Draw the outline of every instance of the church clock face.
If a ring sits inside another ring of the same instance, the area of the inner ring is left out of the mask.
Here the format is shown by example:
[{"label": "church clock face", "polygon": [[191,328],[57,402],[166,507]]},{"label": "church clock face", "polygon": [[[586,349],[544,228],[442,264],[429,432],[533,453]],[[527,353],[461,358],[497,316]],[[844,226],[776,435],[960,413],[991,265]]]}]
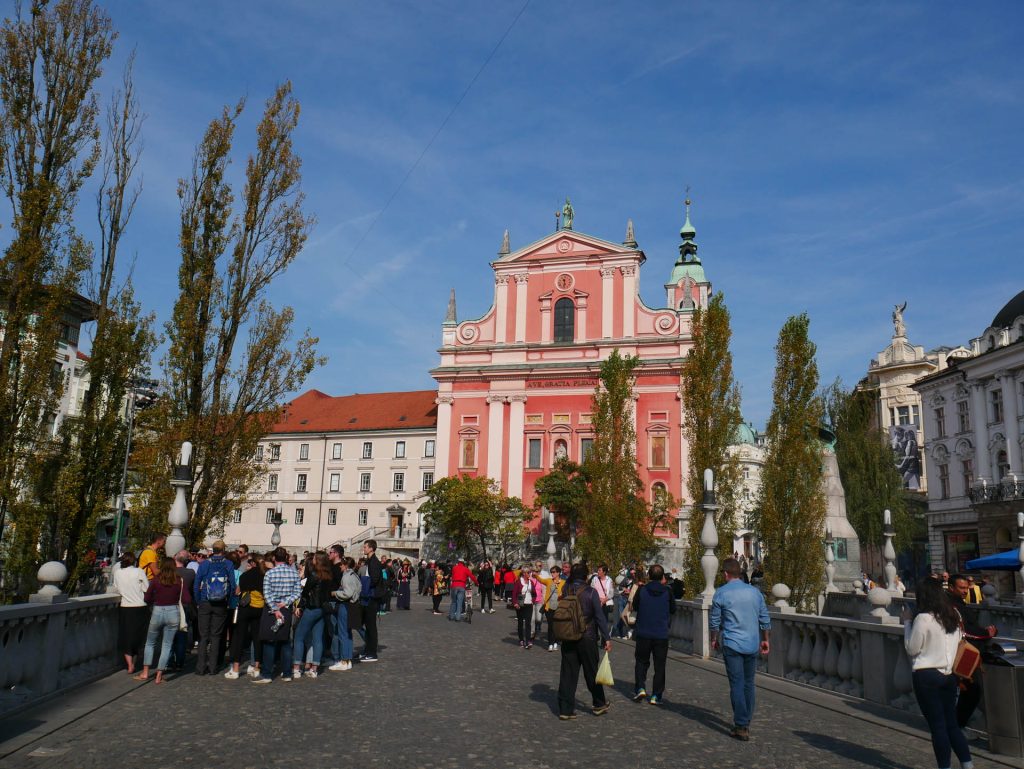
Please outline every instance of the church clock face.
[{"label": "church clock face", "polygon": [[574,281],[572,276],[567,273],[561,273],[556,279],[556,287],[561,291],[566,292],[570,290],[573,286]]}]

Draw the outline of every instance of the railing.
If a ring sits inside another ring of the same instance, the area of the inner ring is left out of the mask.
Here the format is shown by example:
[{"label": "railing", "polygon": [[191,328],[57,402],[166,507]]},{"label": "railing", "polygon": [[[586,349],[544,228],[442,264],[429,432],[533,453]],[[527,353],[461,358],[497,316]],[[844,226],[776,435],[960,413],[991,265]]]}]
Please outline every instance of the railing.
[{"label": "railing", "polygon": [[978,485],[968,490],[968,497],[973,504],[982,504],[995,502],[1016,500],[1024,498],[1024,481],[1012,477],[999,483]]}]

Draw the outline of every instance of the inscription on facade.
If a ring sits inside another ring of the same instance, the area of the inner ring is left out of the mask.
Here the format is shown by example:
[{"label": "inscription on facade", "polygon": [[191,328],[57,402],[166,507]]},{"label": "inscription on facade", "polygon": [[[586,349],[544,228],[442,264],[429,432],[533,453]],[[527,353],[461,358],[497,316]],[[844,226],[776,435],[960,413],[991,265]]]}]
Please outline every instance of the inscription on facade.
[{"label": "inscription on facade", "polygon": [[595,387],[597,383],[597,379],[562,379],[558,380],[545,380],[529,381],[526,385],[527,389],[567,388],[580,387]]}]

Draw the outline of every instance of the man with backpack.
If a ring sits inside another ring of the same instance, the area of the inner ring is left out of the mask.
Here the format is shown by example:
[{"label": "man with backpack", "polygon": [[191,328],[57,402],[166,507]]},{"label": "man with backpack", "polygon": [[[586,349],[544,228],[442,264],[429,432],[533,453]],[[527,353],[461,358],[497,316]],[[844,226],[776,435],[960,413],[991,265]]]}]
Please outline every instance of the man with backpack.
[{"label": "man with backpack", "polygon": [[561,658],[558,698],[559,720],[575,720],[575,697],[581,666],[593,703],[592,713],[599,717],[608,711],[609,705],[602,686],[596,682],[598,663],[599,643],[607,653],[611,648],[608,625],[597,590],[588,585],[588,570],[586,564],[573,565],[567,582],[552,615],[552,622],[555,640],[560,644]]},{"label": "man with backpack", "polygon": [[225,630],[230,599],[235,593],[236,585],[234,565],[224,556],[225,544],[221,539],[212,543],[213,554],[200,565],[193,584],[193,592],[198,614],[199,647],[197,655],[196,671],[198,675],[215,674],[219,652]]},{"label": "man with backpack", "polygon": [[366,558],[366,576],[369,584],[364,589],[368,594],[365,600],[364,615],[365,641],[363,653],[359,657],[360,662],[378,662],[377,652],[378,648],[377,618],[383,600],[387,593],[387,585],[381,563],[376,554],[377,543],[372,538],[363,542],[363,551]]}]

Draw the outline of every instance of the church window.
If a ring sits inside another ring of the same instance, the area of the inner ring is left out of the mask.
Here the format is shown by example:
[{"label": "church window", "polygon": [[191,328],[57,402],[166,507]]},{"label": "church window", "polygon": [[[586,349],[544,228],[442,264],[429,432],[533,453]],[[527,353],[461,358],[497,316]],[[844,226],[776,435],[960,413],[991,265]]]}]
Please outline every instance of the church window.
[{"label": "church window", "polygon": [[462,445],[461,457],[462,461],[461,466],[465,468],[472,468],[476,467],[476,439],[464,439]]},{"label": "church window", "polygon": [[528,468],[535,469],[541,468],[541,439],[537,438],[531,438],[528,442]]},{"label": "church window", "polygon": [[556,302],[554,310],[554,340],[556,343],[563,342],[574,342],[574,314],[575,308],[571,299],[564,297]]},{"label": "church window", "polygon": [[581,457],[585,462],[593,448],[594,438],[583,438],[581,441]]},{"label": "church window", "polygon": [[667,438],[663,436],[653,436],[650,440],[650,467],[655,468],[663,468],[667,467]]}]

